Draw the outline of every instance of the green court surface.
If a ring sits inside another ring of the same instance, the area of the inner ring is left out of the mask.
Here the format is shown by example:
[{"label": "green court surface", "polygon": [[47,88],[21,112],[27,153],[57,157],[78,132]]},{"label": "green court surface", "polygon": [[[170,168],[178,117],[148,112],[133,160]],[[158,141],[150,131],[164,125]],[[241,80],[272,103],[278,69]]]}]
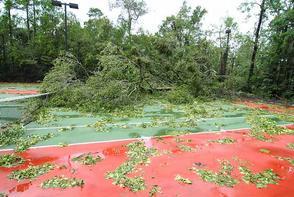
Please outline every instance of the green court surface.
[{"label": "green court surface", "polygon": [[[251,128],[246,122],[246,118],[253,110],[242,105],[234,104],[228,101],[195,102],[193,105],[174,105],[170,104],[165,101],[152,100],[142,106],[137,106],[136,110],[130,111],[119,111],[115,113],[90,114],[64,109],[46,109],[41,117],[37,117],[38,121],[29,123],[25,128],[27,136],[36,135],[45,135],[51,133],[55,135],[48,140],[40,142],[34,146],[41,146],[65,144],[85,143],[147,137],[179,134],[203,132],[212,132],[245,128]],[[9,122],[12,122],[20,119],[24,110],[26,103],[29,99],[11,102],[0,102],[0,126]],[[291,122],[282,121],[277,117],[269,112],[263,112],[262,115],[269,117],[277,121],[281,125],[290,124]],[[30,89],[37,88],[37,86],[18,85],[17,90],[24,88]],[[14,87],[15,84],[0,84],[0,87]],[[4,97],[17,96],[8,94],[0,94],[0,98]],[[12,146],[1,148],[13,148]]]},{"label": "green court surface", "polygon": [[[46,115],[49,122],[41,123],[33,122],[25,126],[26,131],[26,135],[44,135],[50,133],[56,134],[53,138],[36,144],[35,146],[41,146],[65,144],[85,143],[106,141],[146,137],[170,135],[170,134],[192,132],[192,133],[203,132],[212,132],[226,130],[231,130],[250,127],[246,122],[246,117],[251,111],[243,106],[232,104],[222,104],[222,108],[212,114],[210,118],[192,117],[187,118],[187,108],[176,106],[171,107],[165,104],[157,104],[144,106],[139,117],[131,117],[115,116],[108,114],[95,115],[66,110],[67,109],[51,109]],[[263,115],[278,120],[278,124],[284,125],[290,122],[279,121],[275,116],[268,114]],[[5,148],[14,148],[10,146]]]},{"label": "green court surface", "polygon": [[3,103],[0,103],[0,126],[4,124],[9,122],[16,121],[21,118],[23,109],[24,109],[25,105],[20,103],[12,102],[7,102]]}]

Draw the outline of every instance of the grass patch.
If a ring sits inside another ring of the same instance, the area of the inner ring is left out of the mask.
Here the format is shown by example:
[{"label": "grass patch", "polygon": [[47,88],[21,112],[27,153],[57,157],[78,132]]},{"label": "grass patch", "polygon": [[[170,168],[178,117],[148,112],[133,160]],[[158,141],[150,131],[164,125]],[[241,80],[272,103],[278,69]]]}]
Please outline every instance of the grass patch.
[{"label": "grass patch", "polygon": [[176,175],[175,180],[175,181],[185,184],[192,184],[193,182],[187,178],[185,178],[179,175]]},{"label": "grass patch", "polygon": [[12,167],[17,166],[24,163],[26,161],[23,158],[17,155],[13,154],[5,154],[0,156],[0,166],[3,167]]},{"label": "grass patch", "polygon": [[28,179],[31,180],[36,178],[44,174],[45,174],[54,169],[54,165],[50,164],[47,163],[47,164],[36,166],[30,166],[26,169],[22,170],[18,170],[14,171],[8,176],[10,179],[14,179],[19,181]]},{"label": "grass patch", "polygon": [[224,139],[212,140],[207,141],[209,142],[221,144],[232,144],[236,142],[236,140],[231,138],[222,138]]},{"label": "grass patch", "polygon": [[106,173],[106,178],[108,179],[112,179],[114,180],[113,184],[117,185],[124,188],[128,188],[133,192],[144,190],[146,187],[144,179],[140,177],[129,178],[127,175],[135,170],[137,165],[145,165],[149,163],[150,163],[150,161],[149,157],[157,155],[157,149],[147,148],[143,142],[139,141],[140,142],[134,142],[127,145],[128,149],[127,156],[128,156],[128,160],[124,163],[119,166],[115,171]]},{"label": "grass patch", "polygon": [[75,187],[81,187],[85,184],[83,180],[82,179],[72,178],[67,178],[63,176],[55,176],[54,178],[44,181],[41,185],[41,186],[43,189],[54,188],[61,188],[63,189]]},{"label": "grass patch", "polygon": [[218,172],[214,172],[210,170],[198,169],[194,167],[191,170],[195,172],[198,176],[200,176],[203,181],[212,183],[216,184],[220,186],[233,187],[238,183],[238,181],[232,177],[233,166],[227,161],[222,161],[221,164],[221,170]]},{"label": "grass patch", "polygon": [[250,183],[255,184],[257,188],[265,188],[270,184],[278,184],[278,182],[276,181],[280,180],[279,176],[271,169],[264,170],[263,172],[255,174],[253,173],[247,168],[243,166],[240,166],[239,169],[240,173],[243,175],[242,179],[245,183],[249,184]]},{"label": "grass patch", "polygon": [[72,159],[72,161],[78,162],[84,165],[94,165],[98,162],[102,161],[102,158],[100,156],[92,154],[93,153],[86,153],[88,154],[83,154],[79,156]]}]

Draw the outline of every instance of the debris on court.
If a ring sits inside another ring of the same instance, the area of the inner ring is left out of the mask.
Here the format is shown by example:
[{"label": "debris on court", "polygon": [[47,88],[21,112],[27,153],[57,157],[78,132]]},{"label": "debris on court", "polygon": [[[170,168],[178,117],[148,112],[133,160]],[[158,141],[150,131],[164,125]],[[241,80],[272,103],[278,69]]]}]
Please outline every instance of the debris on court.
[{"label": "debris on court", "polygon": [[293,130],[279,126],[278,126],[276,122],[268,118],[262,116],[258,116],[258,114],[254,113],[252,114],[250,114],[247,119],[248,122],[251,126],[250,136],[262,141],[272,141],[272,136],[277,135],[288,134],[292,135],[294,134],[294,130]]},{"label": "debris on court", "polygon": [[271,169],[264,170],[263,172],[257,173],[255,174],[250,170],[246,167],[242,166],[239,167],[240,172],[243,176],[242,179],[245,183],[249,184],[250,183],[255,184],[257,188],[264,188],[268,186],[266,185],[273,184],[278,184],[278,182],[280,179],[280,177]]},{"label": "debris on court", "polygon": [[56,188],[60,188],[64,189],[72,187],[81,187],[85,184],[84,180],[75,178],[67,178],[63,176],[57,176],[45,181],[41,184],[41,186],[43,189]]},{"label": "debris on court", "polygon": [[224,139],[210,140],[207,142],[222,144],[232,144],[236,142],[236,140],[231,138],[222,138]]},{"label": "debris on court", "polygon": [[113,184],[128,188],[133,192],[137,192],[138,191],[143,190],[146,188],[145,181],[142,177],[137,176],[133,178],[128,177],[127,175],[131,173],[135,170],[138,165],[146,165],[151,162],[150,161],[149,157],[151,157],[157,155],[157,150],[153,148],[147,148],[143,142],[135,142],[127,145],[128,149],[127,156],[128,154],[128,160],[124,163],[119,166],[114,172],[108,172],[106,176],[107,179],[112,179],[114,180]]},{"label": "debris on court", "polygon": [[17,155],[13,154],[3,154],[5,155],[0,155],[0,167],[11,167],[18,166],[24,163],[26,161],[23,158]]},{"label": "debris on court", "polygon": [[191,152],[195,151],[195,148],[193,148],[189,146],[181,144],[177,146],[181,151],[186,152]]},{"label": "debris on court", "polygon": [[286,157],[276,156],[276,158],[283,161],[288,161],[293,167],[294,165],[294,158],[288,157]]},{"label": "debris on court", "polygon": [[193,183],[190,179],[182,177],[181,175],[176,175],[175,180],[176,181],[180,183],[187,184],[193,184]]},{"label": "debris on court", "polygon": [[[294,180],[292,175],[293,161],[292,153],[294,137],[293,133],[294,127],[287,115],[282,113],[277,114],[266,111],[257,111],[225,101],[193,101],[187,104],[172,104],[163,99],[151,98],[148,102],[134,107],[128,107],[110,112],[103,112],[96,114],[74,111],[69,109],[49,108],[40,114],[39,121],[34,121],[24,126],[20,124],[11,124],[1,130],[0,135],[1,148],[0,153],[0,191],[12,196],[22,194],[27,196],[46,193],[51,196],[69,196],[73,194],[80,196],[87,196],[94,193],[98,195],[109,193],[115,196],[123,195],[128,196],[138,195],[143,196],[174,196],[178,194],[185,196],[193,196],[195,190],[199,196],[233,195],[242,196],[249,194],[256,196],[277,196],[281,194],[294,192],[291,186]],[[48,188],[62,188],[62,190],[52,190]]]},{"label": "debris on court", "polygon": [[30,166],[27,168],[23,170],[16,170],[11,173],[8,177],[11,179],[14,179],[19,181],[26,180],[32,180],[44,174],[45,174],[54,169],[54,165],[52,164],[46,163],[48,164],[45,164],[37,166]]},{"label": "debris on court", "polygon": [[8,124],[6,127],[0,130],[0,147],[3,146],[11,145],[16,143],[19,139],[19,138],[23,136],[25,132],[23,125],[19,124]]},{"label": "debris on court", "polygon": [[238,183],[238,180],[236,179],[232,176],[233,166],[227,161],[221,161],[220,164],[221,164],[221,168],[219,172],[214,172],[210,170],[202,169],[198,169],[194,167],[190,170],[194,172],[199,176],[200,176],[203,181],[210,182],[216,184],[220,186],[233,187]]},{"label": "debris on court", "polygon": [[289,143],[287,146],[288,148],[294,150],[294,143]]},{"label": "debris on court", "polygon": [[53,133],[49,133],[47,134],[42,136],[38,135],[33,135],[24,137],[20,137],[16,142],[16,146],[15,151],[18,152],[23,152],[30,148],[32,146],[42,141],[43,141],[47,140],[55,136]]},{"label": "debris on court", "polygon": [[0,197],[8,197],[8,195],[2,192],[0,192]]},{"label": "debris on court", "polygon": [[43,125],[53,121],[56,121],[57,117],[53,114],[51,110],[47,108],[43,108],[39,110],[38,110],[34,116],[34,120],[35,119],[37,123],[42,124],[43,124]]},{"label": "debris on court", "polygon": [[94,165],[98,162],[102,161],[103,160],[102,157],[96,154],[90,153],[85,153],[73,158],[72,161],[78,162],[84,165]]},{"label": "debris on court", "polygon": [[157,185],[153,185],[149,193],[149,197],[153,197],[159,194],[160,192],[161,194],[161,188]]},{"label": "debris on court", "polygon": [[270,150],[262,148],[263,149],[258,150],[262,153],[269,154],[272,152]]}]

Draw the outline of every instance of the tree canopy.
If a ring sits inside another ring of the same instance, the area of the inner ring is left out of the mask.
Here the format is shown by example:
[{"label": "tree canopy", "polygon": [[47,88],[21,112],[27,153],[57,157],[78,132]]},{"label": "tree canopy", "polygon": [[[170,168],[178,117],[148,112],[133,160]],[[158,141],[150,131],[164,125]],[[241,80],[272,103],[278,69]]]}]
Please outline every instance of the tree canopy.
[{"label": "tree canopy", "polygon": [[[256,18],[257,27],[254,35],[239,32],[236,20],[229,16],[224,19],[223,23],[211,30],[203,30],[203,18],[208,12],[200,6],[193,8],[185,2],[176,14],[168,17],[162,22],[158,32],[151,34],[143,31],[135,32],[133,28],[138,19],[148,13],[148,8],[145,0],[119,0],[111,1],[112,8],[119,8],[121,12],[117,23],[113,23],[97,8],[91,8],[88,13],[89,19],[82,25],[71,12],[68,16],[69,38],[69,50],[65,52],[64,41],[64,17],[63,10],[52,6],[50,0],[2,0],[0,3],[3,8],[0,13],[0,41],[1,45],[0,54],[0,81],[36,82],[44,79],[43,90],[49,92],[63,92],[62,96],[55,98],[56,105],[66,106],[75,105],[94,110],[83,101],[95,102],[99,107],[109,108],[126,105],[139,99],[145,94],[153,93],[161,89],[172,89],[181,95],[186,94],[190,96],[210,96],[231,95],[243,91],[252,93],[267,98],[288,98],[293,99],[294,87],[294,32],[293,27],[294,15],[293,2],[289,0],[256,0],[252,1],[246,0],[241,7],[243,12]],[[258,16],[254,15],[252,11],[252,6],[258,6],[262,9]],[[220,81],[219,73],[220,67],[225,61],[226,68]],[[248,75],[250,81],[248,90]]]}]

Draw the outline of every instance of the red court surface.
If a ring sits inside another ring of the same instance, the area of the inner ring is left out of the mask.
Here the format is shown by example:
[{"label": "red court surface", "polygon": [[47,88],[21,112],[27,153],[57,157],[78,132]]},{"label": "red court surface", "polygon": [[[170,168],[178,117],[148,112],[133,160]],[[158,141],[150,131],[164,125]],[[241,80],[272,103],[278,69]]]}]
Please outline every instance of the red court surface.
[{"label": "red court surface", "polygon": [[[126,152],[127,150],[126,145],[135,140],[130,140],[115,142],[100,143],[73,145],[66,147],[53,147],[33,148],[21,154],[28,162],[18,167],[10,168],[0,168],[0,192],[4,192],[12,196],[27,196],[31,197],[40,196],[44,197],[71,196],[148,196],[152,185],[157,185],[161,188],[161,192],[156,196],[203,196],[207,197],[211,196],[266,197],[273,197],[277,196],[290,197],[294,195],[294,168],[288,161],[276,159],[279,157],[294,157],[294,151],[288,148],[287,145],[294,142],[294,135],[288,135],[274,136],[273,142],[262,142],[248,136],[248,130],[240,130],[218,133],[210,133],[194,134],[177,137],[165,137],[162,139],[154,139],[144,143],[148,146],[151,146],[159,150],[162,155],[151,157],[151,163],[146,166],[138,166],[136,173],[127,176],[139,175],[143,177],[147,186],[146,190],[135,193],[131,192],[128,188],[122,188],[112,184],[112,180],[105,179],[106,172],[113,171],[127,159]],[[194,167],[216,171],[220,169],[219,160],[228,160],[234,167],[232,176],[240,182],[233,188],[225,187],[221,187],[212,183],[205,182],[197,175],[188,169]],[[267,188],[258,189],[254,184],[247,184],[242,181],[240,172],[237,168],[241,165],[245,165],[255,173],[261,172],[267,169],[273,169],[276,174],[281,178],[277,185],[268,185]],[[47,162],[52,163],[57,166],[54,170],[32,181],[26,181],[18,182],[7,178],[10,172],[17,169],[25,169],[29,164],[36,165],[42,164]],[[51,178],[57,175],[64,175],[67,177],[76,177],[84,180],[85,184],[82,188],[78,187],[69,189],[43,189],[39,186],[43,181]],[[85,166],[75,163],[71,159],[81,154],[90,152],[97,153],[104,159],[93,166]],[[237,141],[232,144],[221,144],[209,142],[209,140],[214,140],[226,138],[227,136]],[[194,183],[190,185],[180,183],[174,180],[176,175],[180,175],[191,180]],[[178,148],[179,145],[185,145],[193,148],[194,152],[184,152]],[[262,153],[259,149],[267,149],[271,153]],[[181,138],[180,142],[174,139]],[[294,129],[293,124],[290,129]],[[62,166],[65,165],[66,169]]]},{"label": "red court surface", "polygon": [[4,90],[0,90],[0,93],[3,94],[12,94],[27,95],[33,95],[38,94],[41,92],[38,90],[25,90],[9,89],[2,89]]},{"label": "red court surface", "polygon": [[250,108],[255,109],[263,110],[275,113],[286,113],[294,115],[294,107],[292,106],[287,106],[287,107],[280,105],[274,104],[258,103],[258,101],[256,100],[241,100],[234,103],[239,104],[245,105]]}]

